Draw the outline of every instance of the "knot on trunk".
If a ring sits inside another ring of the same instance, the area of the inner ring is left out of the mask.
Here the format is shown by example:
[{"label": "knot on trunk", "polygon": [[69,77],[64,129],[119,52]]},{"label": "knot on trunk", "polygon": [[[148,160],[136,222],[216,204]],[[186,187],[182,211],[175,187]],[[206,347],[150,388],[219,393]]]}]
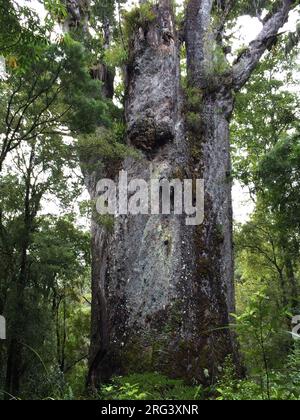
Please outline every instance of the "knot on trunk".
[{"label": "knot on trunk", "polygon": [[175,135],[172,122],[167,118],[164,120],[157,120],[153,117],[145,117],[134,122],[128,130],[128,138],[131,144],[137,148],[147,152],[155,151],[157,149],[168,143],[173,141]]}]

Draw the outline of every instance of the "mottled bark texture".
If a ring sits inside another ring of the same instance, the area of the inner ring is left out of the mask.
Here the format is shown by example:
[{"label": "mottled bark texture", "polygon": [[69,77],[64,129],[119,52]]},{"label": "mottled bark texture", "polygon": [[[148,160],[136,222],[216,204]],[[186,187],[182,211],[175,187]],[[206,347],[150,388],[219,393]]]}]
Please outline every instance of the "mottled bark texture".
[{"label": "mottled bark texture", "polygon": [[128,143],[140,150],[141,160],[126,159],[122,166],[129,173],[129,179],[136,178],[147,180],[154,178],[205,178],[205,219],[203,225],[196,227],[186,226],[184,216],[120,216],[116,218],[113,233],[108,234],[94,222],[93,227],[93,313],[89,384],[95,387],[113,374],[124,374],[132,372],[159,371],[170,376],[205,383],[214,381],[226,356],[231,355],[238,360],[234,337],[228,328],[231,313],[234,309],[231,178],[229,123],[233,108],[233,92],[245,84],[262,54],[274,41],[274,35],[285,22],[293,2],[286,0],[276,14],[266,19],[265,26],[258,39],[251,44],[249,50],[238,58],[233,68],[219,71],[213,65],[215,43],[221,43],[221,34],[211,31],[212,0],[190,0],[187,5],[186,38],[189,91],[186,98],[180,87],[179,39],[175,29],[171,0],[160,0],[153,10],[156,18],[138,29],[132,38],[126,84],[126,119],[128,131]]},{"label": "mottled bark texture", "polygon": [[[184,226],[184,219],[166,216],[119,216],[115,222],[114,233],[110,237],[106,250],[106,270],[101,270],[97,283],[105,286],[100,288],[105,301],[107,321],[105,328],[108,334],[104,340],[94,340],[100,327],[93,323],[93,343],[91,355],[90,383],[95,386],[99,381],[108,379],[112,373],[119,374],[135,371],[158,369],[174,375],[182,369],[180,365],[185,365],[184,358],[177,354],[177,349],[184,353],[183,346],[187,345],[179,334],[185,317],[188,322],[188,315],[185,311],[186,305],[182,299],[185,276],[189,275],[185,257],[188,247],[188,240]],[[164,1],[152,10],[157,18],[133,35],[130,52],[130,63],[127,69],[126,96],[126,118],[128,129],[128,142],[141,151],[141,158],[138,162],[128,158],[123,164],[123,169],[128,171],[129,178],[140,178],[144,179],[184,177],[188,162],[187,146],[184,135],[183,119],[180,111],[181,103],[179,55],[178,41],[174,27],[173,16],[169,1]],[[177,368],[173,367],[174,363],[173,357],[177,357]]]},{"label": "mottled bark texture", "polygon": [[[232,278],[232,221],[231,212],[228,120],[232,107],[232,97],[226,97],[226,109],[221,95],[215,93],[205,99],[203,130],[197,149],[203,153],[196,161],[192,158],[190,139],[186,135],[183,111],[184,100],[180,85],[179,41],[175,30],[171,2],[166,0],[153,9],[157,18],[135,34],[132,43],[130,62],[127,69],[126,116],[128,131],[128,141],[142,152],[142,159],[138,162],[128,159],[123,166],[131,178],[151,179],[156,178],[163,179],[201,177],[205,166],[210,167],[205,173],[207,185],[206,217],[204,226],[187,228],[184,217],[172,216],[140,216],[118,217],[115,223],[115,229],[107,244],[105,265],[106,271],[102,269],[98,281],[106,307],[105,339],[98,340],[98,348],[91,360],[91,365],[98,370],[90,375],[98,381],[107,379],[111,374],[124,374],[134,371],[158,370],[172,377],[181,377],[191,381],[195,379],[205,382],[215,377],[226,355],[234,353],[230,331],[226,328],[229,322],[228,313],[234,309]],[[103,249],[97,254],[103,256]]]},{"label": "mottled bark texture", "polygon": [[203,339],[203,347],[197,347],[200,354],[206,353],[206,365],[214,377],[227,356],[232,355],[237,363],[237,352],[232,331],[228,327],[230,323],[230,314],[235,311],[235,301],[233,275],[232,207],[231,190],[232,185],[229,132],[229,123],[233,108],[233,97],[230,86],[226,86],[226,78],[222,73],[218,74],[218,69],[212,66],[215,41],[211,27],[212,0],[190,0],[187,9],[186,42],[187,50],[188,78],[191,94],[199,98],[196,108],[193,102],[193,109],[188,109],[188,115],[198,115],[197,124],[187,124],[189,141],[193,148],[192,152],[194,177],[204,179],[205,187],[205,219],[203,225],[196,230],[194,237],[194,251],[197,257],[196,266],[195,281],[198,285],[199,305],[202,316],[197,319],[200,326],[198,334],[201,333],[201,324],[207,325],[207,333]]}]

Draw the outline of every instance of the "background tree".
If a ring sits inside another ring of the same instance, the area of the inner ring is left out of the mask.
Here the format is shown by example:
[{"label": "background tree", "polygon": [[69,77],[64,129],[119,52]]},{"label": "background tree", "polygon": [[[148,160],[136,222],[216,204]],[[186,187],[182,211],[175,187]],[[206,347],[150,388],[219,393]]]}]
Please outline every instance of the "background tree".
[{"label": "background tree", "polygon": [[[11,20],[12,31],[25,42],[16,46],[12,45],[9,52],[3,51],[7,65],[7,75],[1,82],[1,101],[0,105],[1,123],[1,189],[3,193],[0,204],[1,224],[1,262],[4,268],[1,274],[1,287],[3,299],[1,310],[8,318],[8,336],[6,353],[1,351],[3,371],[6,366],[5,391],[7,396],[19,396],[21,391],[25,393],[33,390],[28,384],[33,374],[31,356],[40,357],[38,351],[44,352],[46,341],[52,346],[54,325],[56,329],[57,362],[64,374],[69,367],[65,347],[67,343],[67,318],[72,317],[69,308],[75,300],[74,295],[58,292],[60,288],[66,289],[72,275],[79,279],[86,262],[87,249],[86,244],[87,237],[69,221],[74,233],[67,243],[67,229],[64,241],[65,250],[57,264],[56,271],[52,273],[51,260],[45,265],[40,252],[41,238],[38,234],[39,230],[46,227],[46,219],[42,217],[47,201],[53,203],[55,196],[66,214],[70,205],[81,192],[81,178],[74,179],[72,172],[77,168],[77,155],[74,141],[67,134],[79,135],[93,132],[99,121],[106,121],[107,106],[101,96],[100,83],[91,79],[89,72],[90,57],[80,43],[66,36],[54,42],[35,14],[27,8],[20,8],[9,1],[4,11]],[[62,315],[61,306],[50,309],[59,293],[64,310]],[[56,227],[63,233],[63,223],[57,224],[53,221],[48,229]],[[43,238],[50,253],[51,238],[45,234]],[[37,335],[32,334],[33,325],[37,325]],[[52,350],[46,358],[49,363],[53,354]],[[61,322],[63,322],[63,339],[61,339]],[[75,365],[76,360],[70,360],[70,365]],[[44,268],[49,271],[46,278]],[[5,35],[2,41],[7,45]],[[87,349],[80,357],[86,356]],[[47,366],[42,362],[41,367]]]}]

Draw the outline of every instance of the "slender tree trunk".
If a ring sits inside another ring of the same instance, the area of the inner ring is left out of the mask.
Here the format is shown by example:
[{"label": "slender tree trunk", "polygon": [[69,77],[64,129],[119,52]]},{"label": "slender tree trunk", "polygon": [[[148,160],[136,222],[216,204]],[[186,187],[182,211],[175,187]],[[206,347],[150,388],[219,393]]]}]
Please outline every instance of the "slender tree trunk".
[{"label": "slender tree trunk", "polygon": [[33,193],[31,183],[33,169],[35,157],[35,146],[33,145],[31,151],[29,165],[24,179],[26,187],[24,202],[24,213],[23,228],[20,246],[20,262],[19,269],[15,277],[15,283],[14,310],[9,332],[8,343],[6,378],[6,392],[11,395],[16,397],[19,395],[21,378],[22,379],[23,372],[23,345],[22,340],[26,335],[27,324],[25,302],[25,291],[29,276],[28,257],[28,252],[30,244],[30,237],[32,233],[34,220],[39,205],[34,200],[39,200]]},{"label": "slender tree trunk", "polygon": [[25,203],[24,236],[22,239],[22,243],[20,261],[20,270],[19,275],[16,276],[15,293],[15,305],[13,317],[10,328],[10,333],[7,356],[6,383],[6,392],[11,395],[15,396],[19,395],[22,372],[23,360],[23,350],[21,341],[26,327],[24,320],[25,315],[24,308],[24,296],[28,272],[27,257],[27,253],[29,245],[30,224],[28,211],[29,209],[29,189],[27,188]]},{"label": "slender tree trunk", "polygon": [[289,298],[291,305],[292,309],[296,315],[298,308],[299,310],[299,294],[297,281],[295,275],[293,263],[291,258],[290,255],[285,255],[285,263],[287,282],[289,286]]}]

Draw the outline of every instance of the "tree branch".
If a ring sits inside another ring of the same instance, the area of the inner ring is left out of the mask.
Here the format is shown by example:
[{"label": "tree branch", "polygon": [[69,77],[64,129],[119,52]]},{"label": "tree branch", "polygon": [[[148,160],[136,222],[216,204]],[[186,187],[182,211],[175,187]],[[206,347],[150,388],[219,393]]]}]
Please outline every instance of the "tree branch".
[{"label": "tree branch", "polygon": [[279,9],[273,14],[269,16],[265,22],[262,30],[256,39],[250,43],[249,47],[236,61],[233,66],[232,72],[233,80],[233,88],[237,91],[243,87],[250,77],[257,65],[264,52],[275,44],[279,31],[288,20],[289,13],[297,4],[297,0],[282,0],[282,3]]}]

